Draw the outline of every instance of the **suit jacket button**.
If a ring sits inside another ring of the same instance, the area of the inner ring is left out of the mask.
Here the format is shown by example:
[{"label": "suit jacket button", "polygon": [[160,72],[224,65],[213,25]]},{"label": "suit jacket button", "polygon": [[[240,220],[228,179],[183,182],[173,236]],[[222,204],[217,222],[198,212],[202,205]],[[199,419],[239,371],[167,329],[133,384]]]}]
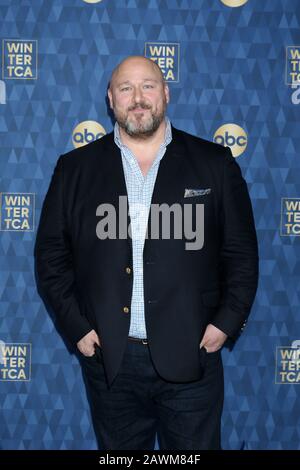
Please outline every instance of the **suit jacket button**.
[{"label": "suit jacket button", "polygon": [[127,274],[131,274],[131,268],[130,267],[126,267],[126,269],[125,269]]},{"label": "suit jacket button", "polygon": [[129,308],[125,306],[124,308],[123,306],[123,312],[125,313],[129,313]]}]

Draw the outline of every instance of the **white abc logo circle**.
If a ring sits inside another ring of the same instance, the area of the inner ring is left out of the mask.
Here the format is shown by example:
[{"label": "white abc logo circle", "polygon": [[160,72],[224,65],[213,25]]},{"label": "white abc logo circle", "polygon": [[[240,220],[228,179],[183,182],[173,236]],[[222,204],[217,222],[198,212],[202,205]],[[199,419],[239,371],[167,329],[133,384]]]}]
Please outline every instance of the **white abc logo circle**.
[{"label": "white abc logo circle", "polygon": [[247,0],[221,0],[221,2],[225,5],[229,7],[239,7],[247,3],[249,1]]},{"label": "white abc logo circle", "polygon": [[72,136],[73,144],[75,148],[81,147],[102,137],[106,134],[106,132],[102,125],[95,121],[89,120],[81,122],[77,125],[73,131]]},{"label": "white abc logo circle", "polygon": [[98,3],[102,1],[103,0],[83,0],[84,2],[92,4]]},{"label": "white abc logo circle", "polygon": [[243,128],[235,124],[230,123],[221,126],[217,130],[214,135],[213,141],[217,143],[226,146],[230,147],[232,152],[233,156],[236,157],[240,156],[245,150],[247,146],[248,138],[247,140],[247,135]]}]

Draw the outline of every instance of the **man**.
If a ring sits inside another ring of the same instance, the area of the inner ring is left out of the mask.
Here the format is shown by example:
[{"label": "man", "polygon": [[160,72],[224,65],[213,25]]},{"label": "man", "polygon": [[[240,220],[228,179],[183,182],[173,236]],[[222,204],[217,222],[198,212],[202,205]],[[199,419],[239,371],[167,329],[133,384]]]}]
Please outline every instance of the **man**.
[{"label": "man", "polygon": [[[158,66],[152,60],[132,55],[119,64],[112,75],[108,92],[109,102],[116,119],[114,132],[90,144],[59,157],[42,210],[35,248],[36,265],[41,288],[48,300],[64,333],[78,349],[90,403],[95,431],[100,447],[106,449],[154,449],[156,432],[160,449],[189,450],[220,449],[220,427],[223,402],[223,369],[220,351],[227,337],[236,338],[246,323],[257,290],[258,268],[257,243],[252,210],[247,188],[239,167],[229,149],[193,136],[173,128],[165,114],[169,98],[169,89]],[[162,211],[161,224],[151,218],[158,206]],[[123,231],[124,220],[128,233]]]}]

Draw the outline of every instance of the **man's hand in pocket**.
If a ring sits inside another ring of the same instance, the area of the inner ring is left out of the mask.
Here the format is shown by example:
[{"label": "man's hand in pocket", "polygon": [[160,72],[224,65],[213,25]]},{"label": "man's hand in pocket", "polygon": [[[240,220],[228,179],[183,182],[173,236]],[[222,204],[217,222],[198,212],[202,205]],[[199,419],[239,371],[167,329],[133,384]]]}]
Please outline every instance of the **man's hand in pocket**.
[{"label": "man's hand in pocket", "polygon": [[227,335],[222,331],[211,324],[209,324],[206,329],[205,333],[200,344],[200,348],[203,347],[207,350],[208,353],[215,352],[219,350],[223,345],[227,338]]},{"label": "man's hand in pocket", "polygon": [[77,346],[80,352],[85,356],[92,357],[95,353],[95,344],[96,344],[100,347],[101,347],[99,338],[95,330],[92,330],[84,336],[77,344]]}]

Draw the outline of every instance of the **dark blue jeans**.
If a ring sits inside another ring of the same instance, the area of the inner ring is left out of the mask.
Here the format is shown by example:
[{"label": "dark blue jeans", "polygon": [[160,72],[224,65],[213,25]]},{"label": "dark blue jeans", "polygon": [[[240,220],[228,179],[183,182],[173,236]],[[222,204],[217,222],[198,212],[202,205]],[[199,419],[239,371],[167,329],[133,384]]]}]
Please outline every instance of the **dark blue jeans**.
[{"label": "dark blue jeans", "polygon": [[95,432],[100,450],[154,450],[156,433],[160,450],[217,450],[221,448],[220,437],[221,417],[223,405],[224,388],[222,359],[220,351],[206,354],[206,363],[204,375],[201,380],[185,383],[173,383],[166,381],[158,375],[153,364],[148,346],[128,340],[127,346],[119,372],[111,387],[107,387],[104,367],[101,357],[93,356],[89,358],[81,356],[81,363],[89,401]]}]

